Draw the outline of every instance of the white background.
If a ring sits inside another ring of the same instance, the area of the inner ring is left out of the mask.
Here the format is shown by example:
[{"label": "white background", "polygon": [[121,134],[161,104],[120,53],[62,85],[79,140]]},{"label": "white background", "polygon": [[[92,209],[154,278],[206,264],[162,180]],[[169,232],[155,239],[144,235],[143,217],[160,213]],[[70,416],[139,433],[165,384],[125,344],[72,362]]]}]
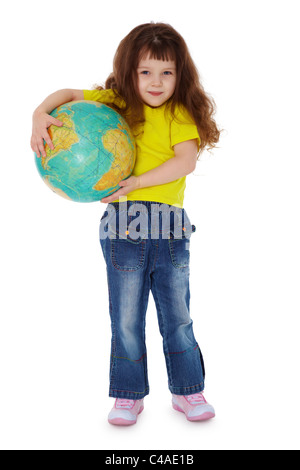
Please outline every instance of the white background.
[{"label": "white background", "polygon": [[[299,192],[299,41],[298,0],[256,0],[134,1],[9,1],[1,5],[1,211],[0,428],[1,449],[197,449],[210,450],[299,449],[300,390],[299,369],[299,269],[300,263]],[[95,83],[103,83],[111,71],[114,52],[121,39],[136,25],[151,21],[168,22],[184,36],[199,71],[206,91],[214,97],[218,108],[216,120],[225,131],[212,157],[204,154],[193,175],[188,177],[185,207],[197,230],[192,239],[191,284],[191,313],[194,320],[195,333],[204,355],[207,370],[206,397],[216,408],[217,417],[208,423],[191,423],[171,408],[164,360],[153,299],[148,306],[147,334],[150,387],[151,391],[137,425],[130,428],[113,427],[107,423],[107,415],[114,402],[108,395],[110,331],[105,267],[98,239],[98,224],[104,208],[100,203],[80,204],[65,200],[49,190],[37,174],[30,145],[32,112],[48,94],[63,88],[92,88]]]}]

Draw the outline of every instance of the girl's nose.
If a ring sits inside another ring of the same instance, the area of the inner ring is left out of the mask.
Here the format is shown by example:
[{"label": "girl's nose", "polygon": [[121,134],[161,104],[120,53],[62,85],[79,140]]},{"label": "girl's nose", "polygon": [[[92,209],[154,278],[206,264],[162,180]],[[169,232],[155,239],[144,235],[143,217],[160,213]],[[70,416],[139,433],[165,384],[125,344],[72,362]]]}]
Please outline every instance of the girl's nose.
[{"label": "girl's nose", "polygon": [[160,76],[155,76],[157,77],[153,77],[152,84],[154,86],[161,86],[162,84],[162,80]]}]

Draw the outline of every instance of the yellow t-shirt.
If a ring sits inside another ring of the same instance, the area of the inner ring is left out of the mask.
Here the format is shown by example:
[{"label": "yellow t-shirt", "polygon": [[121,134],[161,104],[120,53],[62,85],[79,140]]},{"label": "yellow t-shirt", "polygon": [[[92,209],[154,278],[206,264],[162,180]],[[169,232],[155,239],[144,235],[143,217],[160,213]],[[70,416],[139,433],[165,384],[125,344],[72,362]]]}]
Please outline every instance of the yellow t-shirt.
[{"label": "yellow t-shirt", "polygon": [[[136,163],[132,174],[137,176],[157,167],[174,156],[173,145],[192,139],[198,139],[198,144],[200,143],[200,139],[197,127],[188,113],[183,107],[175,109],[175,119],[173,119],[169,110],[166,110],[166,104],[154,109],[144,104],[145,121],[142,133],[136,137]],[[179,207],[183,207],[184,192],[186,185],[186,177],[182,177],[172,182],[166,184],[143,188],[134,191],[126,195],[128,200],[145,201],[150,201],[164,203]],[[84,90],[84,100],[97,101],[107,104],[114,103],[122,108],[122,99],[116,97],[112,90]]]}]

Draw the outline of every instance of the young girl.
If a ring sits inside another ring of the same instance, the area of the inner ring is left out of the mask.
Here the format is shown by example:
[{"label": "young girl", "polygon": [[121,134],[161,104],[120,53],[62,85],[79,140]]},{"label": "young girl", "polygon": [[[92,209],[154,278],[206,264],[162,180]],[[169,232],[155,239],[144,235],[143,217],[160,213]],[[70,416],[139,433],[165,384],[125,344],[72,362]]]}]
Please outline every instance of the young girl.
[{"label": "young girl", "polygon": [[213,148],[218,141],[220,132],[213,118],[215,109],[213,100],[208,97],[199,81],[199,77],[184,40],[169,24],[152,23],[137,26],[121,42],[114,57],[113,72],[106,81],[105,88],[99,87],[93,90],[59,90],[48,97],[34,112],[31,147],[39,155],[45,155],[43,138],[52,150],[54,146],[46,129],[52,124],[63,125],[48,114],[59,105],[74,100],[95,100],[112,107],[125,117],[135,135],[137,154],[133,175],[119,183],[120,189],[101,201],[109,204],[101,220],[100,240],[107,268],[110,313],[112,330],[110,380],[110,396],[116,399],[108,418],[110,423],[120,425],[134,424],[143,409],[143,399],[149,392],[145,335],[145,319],[150,289],[154,295],[166,363],[173,408],[184,413],[189,421],[207,420],[215,416],[214,408],[207,403],[203,395],[205,374],[202,354],[194,336],[189,309],[189,238],[195,227],[191,225],[183,206],[186,176],[195,169],[198,154],[206,148]]}]

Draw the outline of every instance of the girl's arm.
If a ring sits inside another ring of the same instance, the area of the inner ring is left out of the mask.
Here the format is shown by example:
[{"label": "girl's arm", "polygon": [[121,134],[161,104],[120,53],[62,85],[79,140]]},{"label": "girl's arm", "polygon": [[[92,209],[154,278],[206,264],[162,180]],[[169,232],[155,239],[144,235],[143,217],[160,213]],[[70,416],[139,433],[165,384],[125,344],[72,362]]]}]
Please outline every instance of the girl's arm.
[{"label": "girl's arm", "polygon": [[33,114],[33,125],[31,141],[31,147],[38,157],[42,156],[46,158],[46,154],[43,141],[44,139],[49,146],[53,151],[54,146],[47,130],[50,125],[62,126],[63,123],[49,115],[53,109],[65,103],[72,101],[82,100],[84,99],[83,90],[63,89],[55,92],[48,96],[36,109]]},{"label": "girl's arm", "polygon": [[174,157],[155,168],[139,176],[138,176],[140,188],[142,188],[164,184],[174,181],[191,173],[195,170],[198,152],[197,139],[183,142],[174,146]]},{"label": "girl's arm", "polygon": [[174,150],[175,156],[157,167],[145,173],[138,176],[132,176],[127,179],[120,182],[121,189],[100,201],[104,203],[109,203],[137,189],[169,183],[187,175],[193,172],[196,166],[197,161],[198,149],[197,140],[195,139],[180,143],[174,146]]}]

